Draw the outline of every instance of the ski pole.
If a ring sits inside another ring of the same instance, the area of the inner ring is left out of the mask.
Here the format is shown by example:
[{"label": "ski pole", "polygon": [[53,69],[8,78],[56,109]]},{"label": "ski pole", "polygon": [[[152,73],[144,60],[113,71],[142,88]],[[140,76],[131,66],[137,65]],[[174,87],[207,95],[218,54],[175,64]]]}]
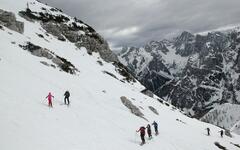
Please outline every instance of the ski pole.
[{"label": "ski pole", "polygon": [[135,132],[134,137],[134,142],[137,143],[137,132]]}]

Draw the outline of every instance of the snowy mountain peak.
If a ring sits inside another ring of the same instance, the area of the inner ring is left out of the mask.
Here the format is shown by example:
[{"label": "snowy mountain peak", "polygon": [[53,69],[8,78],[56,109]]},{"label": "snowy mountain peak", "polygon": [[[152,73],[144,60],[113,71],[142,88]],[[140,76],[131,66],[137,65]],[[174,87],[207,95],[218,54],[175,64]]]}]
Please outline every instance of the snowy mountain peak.
[{"label": "snowy mountain peak", "polygon": [[167,48],[165,44],[166,41],[153,41],[149,42],[146,46],[145,44],[145,50],[148,52],[155,51],[155,53],[157,53],[161,51],[162,52],[166,54],[169,50]]},{"label": "snowy mountain peak", "polygon": [[[74,43],[78,48],[83,47],[87,48],[89,55],[93,52],[99,52],[100,56],[106,61],[115,62],[113,61],[119,62],[116,56],[110,49],[107,42],[90,26],[80,20],[76,18],[71,17],[65,14],[59,9],[45,5],[37,1],[24,1],[22,2],[16,2],[16,10],[14,10],[10,7],[6,7],[8,11],[8,9],[12,12],[19,15],[19,20],[24,20],[30,22],[36,23],[34,22],[40,23],[42,29],[49,34],[55,36],[58,40],[63,41],[68,41]],[[10,5],[10,3],[6,1],[5,5]],[[43,35],[38,34],[42,37]]]},{"label": "snowy mountain peak", "polygon": [[183,31],[180,36],[179,36],[175,38],[176,43],[184,43],[189,41],[193,39],[194,37],[194,35],[187,31]]}]

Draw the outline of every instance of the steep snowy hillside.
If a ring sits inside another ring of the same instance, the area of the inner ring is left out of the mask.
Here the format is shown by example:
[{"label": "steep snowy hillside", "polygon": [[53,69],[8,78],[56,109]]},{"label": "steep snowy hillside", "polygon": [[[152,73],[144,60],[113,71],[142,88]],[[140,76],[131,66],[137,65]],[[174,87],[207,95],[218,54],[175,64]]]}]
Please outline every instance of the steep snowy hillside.
[{"label": "steep snowy hillside", "polygon": [[[214,109],[213,109],[207,113],[204,117],[201,118],[202,121],[211,123],[216,125],[227,129],[231,129],[231,128],[236,126],[236,121],[237,123],[240,119],[240,116],[239,116],[235,114],[240,114],[240,105],[236,105],[227,103],[222,105],[214,107]],[[235,129],[237,133],[240,133],[240,132]]]},{"label": "steep snowy hillside", "polygon": [[[210,110],[216,106],[220,109],[221,104],[228,103],[239,105],[240,93],[239,83],[240,83],[240,32],[239,27],[230,28],[222,28],[222,32],[218,31],[198,34],[194,35],[186,31],[172,40],[153,41],[141,48],[124,48],[119,55],[119,60],[132,71],[141,82],[150,90],[160,97],[177,107],[182,109],[188,114],[197,118],[201,118],[203,116]],[[235,118],[239,118],[240,114],[235,112]],[[231,122],[228,126],[230,130],[230,127]],[[226,116],[231,117],[230,114]],[[226,124],[222,122],[221,124]]]},{"label": "steep snowy hillside", "polygon": [[[106,42],[89,26],[64,14],[57,9],[42,4],[36,1],[30,0],[15,1],[11,0],[1,0],[0,23],[0,102],[0,117],[1,123],[0,150],[77,150],[81,149],[94,150],[105,150],[120,149],[130,150],[139,148],[140,139],[136,132],[139,127],[151,123],[155,120],[159,123],[159,135],[155,136],[144,145],[141,149],[155,150],[159,148],[166,150],[204,150],[218,150],[220,146],[233,150],[239,149],[240,137],[234,133],[232,138],[227,136],[221,138],[218,132],[221,128],[185,116],[177,109],[155,96],[151,98],[139,92],[145,88],[130,75],[124,67],[120,65],[109,49]],[[63,95],[66,90],[70,91],[71,106],[66,106],[63,102]],[[48,108],[46,97],[49,91],[54,95],[53,108]],[[206,127],[211,128],[211,136],[206,136]],[[44,28],[50,24],[50,28]]]}]

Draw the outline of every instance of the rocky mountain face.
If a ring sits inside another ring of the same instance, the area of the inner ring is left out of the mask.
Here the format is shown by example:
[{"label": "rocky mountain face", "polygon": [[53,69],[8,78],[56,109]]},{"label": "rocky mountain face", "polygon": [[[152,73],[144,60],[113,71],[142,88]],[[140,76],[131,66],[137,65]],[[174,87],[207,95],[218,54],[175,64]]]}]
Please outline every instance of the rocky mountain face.
[{"label": "rocky mountain face", "polygon": [[183,109],[188,114],[195,117],[200,118],[206,114],[210,110],[216,106],[226,103],[236,104],[240,104],[240,31],[237,27],[231,30],[211,32],[207,34],[201,34],[194,35],[186,31],[172,40],[152,41],[140,48],[130,47],[123,48],[122,52],[118,54],[121,62],[129,68],[146,87],[160,97],[170,102],[177,107]]},{"label": "rocky mountain face", "polygon": [[208,112],[205,116],[201,118],[202,121],[212,123],[210,124],[215,124],[218,126],[222,127],[226,129],[230,129],[230,130],[235,132],[236,133],[240,134],[240,129],[239,123],[240,119],[240,115],[235,115],[240,113],[240,105],[226,103],[224,104],[217,106],[213,109]]},{"label": "rocky mountain face", "polygon": [[107,61],[109,62],[117,61],[117,58],[115,54],[113,54],[109,47],[107,42],[90,26],[84,23],[76,18],[71,18],[61,13],[61,10],[60,10],[56,8],[51,8],[49,9],[42,7],[40,11],[32,10],[30,9],[33,4],[29,5],[28,3],[28,7],[24,10],[19,12],[19,15],[27,20],[32,22],[36,21],[40,22],[43,29],[48,33],[53,35],[62,41],[66,41],[67,40],[73,43],[78,47],[86,47],[90,55],[93,52],[99,52],[102,58]]},{"label": "rocky mountain face", "polygon": [[[15,18],[18,16],[25,19],[25,21],[34,24],[40,24],[41,28],[38,28],[44,33],[35,33],[38,37],[50,43],[49,38],[52,39],[54,38],[60,41],[65,42],[70,42],[79,50],[84,47],[91,56],[93,52],[99,53],[100,56],[104,61],[113,63],[117,70],[121,75],[126,76],[124,80],[130,82],[135,80],[131,74],[129,74],[128,69],[123,65],[119,61],[116,54],[111,51],[108,44],[106,40],[102,37],[90,26],[75,17],[71,17],[63,13],[60,9],[48,6],[41,3],[37,1],[30,1],[25,3],[26,8],[17,12],[12,12],[0,9],[0,29],[4,30],[3,26],[9,29],[17,32],[24,35],[24,22],[19,21]],[[30,42],[30,36],[29,41],[25,41],[25,43],[18,43],[18,46],[25,50],[29,51],[32,55],[45,58],[52,61],[53,64],[51,64],[46,61],[39,62],[49,67],[58,68],[62,71],[72,74],[77,74],[79,71],[74,65],[62,56],[57,55],[50,49],[41,46],[35,43]],[[97,62],[102,65],[101,61]],[[16,42],[11,43],[16,45]]]},{"label": "rocky mountain face", "polygon": [[10,29],[20,33],[23,33],[24,25],[22,22],[17,21],[15,16],[14,13],[5,11],[1,9],[0,10],[0,24],[1,24],[9,28]]},{"label": "rocky mountain face", "polygon": [[[45,31],[46,35],[38,35],[43,38],[50,34],[54,36],[59,40],[64,41],[69,41],[75,44],[77,48],[84,47],[87,49],[89,54],[93,52],[98,52],[103,59],[108,62],[118,62],[117,56],[111,51],[106,41],[90,26],[75,17],[73,18],[64,14],[60,9],[55,8],[51,7],[47,7],[43,5],[39,8],[36,8],[36,2],[30,2],[26,4],[26,9],[18,12],[19,16],[23,17],[25,19],[30,22],[36,22],[41,24],[41,26]],[[17,21],[14,13],[10,12],[0,9],[0,24],[11,29],[20,33],[24,33],[24,26],[23,22]]]}]

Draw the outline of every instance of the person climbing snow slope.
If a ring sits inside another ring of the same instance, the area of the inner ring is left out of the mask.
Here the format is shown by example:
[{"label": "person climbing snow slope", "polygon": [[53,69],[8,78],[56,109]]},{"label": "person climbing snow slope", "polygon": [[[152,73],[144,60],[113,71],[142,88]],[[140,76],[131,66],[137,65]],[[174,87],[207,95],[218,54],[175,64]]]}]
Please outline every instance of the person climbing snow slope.
[{"label": "person climbing snow slope", "polygon": [[70,95],[69,91],[66,91],[64,94],[64,103],[65,105],[69,105],[70,103],[69,99]]},{"label": "person climbing snow slope", "polygon": [[223,135],[224,131],[222,130],[220,131],[218,132],[220,132],[220,136],[223,137]]},{"label": "person climbing snow slope", "polygon": [[156,135],[158,135],[158,125],[155,121],[151,124],[154,126],[155,134]]},{"label": "person climbing snow slope", "polygon": [[140,135],[142,142],[140,145],[146,144],[145,143],[145,129],[147,129],[143,126],[139,128],[140,129],[135,132],[140,132]]},{"label": "person climbing snow slope", "polygon": [[52,98],[54,98],[54,97],[51,93],[50,91],[46,98],[48,99],[48,105],[49,107],[53,107],[52,104]]},{"label": "person climbing snow slope", "polygon": [[210,136],[210,128],[206,128],[207,132],[207,135]]},{"label": "person climbing snow slope", "polygon": [[149,123],[146,128],[147,128],[147,133],[150,140],[152,138],[151,127]]}]

